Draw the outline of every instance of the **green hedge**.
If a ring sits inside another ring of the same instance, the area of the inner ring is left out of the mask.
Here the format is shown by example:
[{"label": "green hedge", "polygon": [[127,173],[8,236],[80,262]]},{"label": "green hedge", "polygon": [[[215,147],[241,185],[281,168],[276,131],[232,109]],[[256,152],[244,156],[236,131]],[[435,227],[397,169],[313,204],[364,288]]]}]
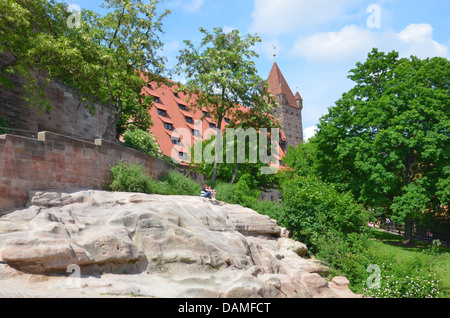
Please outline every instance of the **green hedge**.
[{"label": "green hedge", "polygon": [[155,180],[147,174],[143,166],[136,164],[129,164],[125,162],[121,162],[110,169],[112,175],[112,179],[109,188],[113,191],[146,193],[150,194],[173,195],[177,195],[200,196],[201,186],[187,176],[177,171],[171,171],[159,180]]}]

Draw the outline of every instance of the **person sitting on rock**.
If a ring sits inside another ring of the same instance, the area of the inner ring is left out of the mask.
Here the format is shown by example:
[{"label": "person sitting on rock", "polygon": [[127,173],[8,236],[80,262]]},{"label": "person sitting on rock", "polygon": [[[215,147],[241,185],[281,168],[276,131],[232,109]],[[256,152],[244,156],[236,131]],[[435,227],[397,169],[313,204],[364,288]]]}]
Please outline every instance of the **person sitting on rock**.
[{"label": "person sitting on rock", "polygon": [[206,184],[202,187],[201,194],[201,196],[205,198],[214,199],[215,199],[215,197],[216,191],[212,189]]}]

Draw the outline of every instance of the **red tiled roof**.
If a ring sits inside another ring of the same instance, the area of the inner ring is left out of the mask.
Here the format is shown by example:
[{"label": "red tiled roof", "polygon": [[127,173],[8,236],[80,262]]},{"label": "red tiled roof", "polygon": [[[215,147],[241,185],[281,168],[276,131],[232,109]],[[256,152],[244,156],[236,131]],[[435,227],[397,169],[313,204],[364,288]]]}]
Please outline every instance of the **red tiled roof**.
[{"label": "red tiled roof", "polygon": [[[150,113],[153,123],[151,130],[157,141],[163,154],[169,157],[172,157],[172,148],[177,152],[181,151],[185,152],[189,152],[189,141],[192,148],[199,138],[193,135],[193,129],[199,130],[204,140],[208,138],[213,130],[210,128],[209,123],[218,124],[213,118],[205,118],[202,120],[203,114],[200,110],[193,111],[188,109],[184,111],[177,106],[180,104],[188,106],[192,101],[188,102],[186,95],[180,92],[176,94],[177,85],[169,86],[165,84],[158,85],[156,82],[150,82],[151,89],[147,86],[143,88],[142,93],[159,97],[159,103],[154,103],[154,107],[150,108]],[[181,143],[178,145],[173,145],[171,137],[181,138]],[[164,123],[173,125],[174,131],[170,131],[164,127]],[[158,114],[157,108],[166,111],[167,117]],[[193,124],[186,122],[185,116],[193,118]],[[280,130],[281,140],[286,140],[284,133]],[[284,156],[283,149],[279,149],[280,159]],[[240,105],[241,110],[245,112],[249,110]],[[222,126],[224,131],[227,125],[224,120]],[[202,121],[199,127],[197,121]],[[147,80],[143,75],[143,80]],[[187,142],[185,138],[189,138]]]},{"label": "red tiled roof", "polygon": [[270,87],[269,91],[276,96],[283,94],[286,96],[287,104],[290,106],[298,108],[296,101],[296,99],[293,94],[278,66],[277,63],[274,63],[268,77],[267,82]]}]

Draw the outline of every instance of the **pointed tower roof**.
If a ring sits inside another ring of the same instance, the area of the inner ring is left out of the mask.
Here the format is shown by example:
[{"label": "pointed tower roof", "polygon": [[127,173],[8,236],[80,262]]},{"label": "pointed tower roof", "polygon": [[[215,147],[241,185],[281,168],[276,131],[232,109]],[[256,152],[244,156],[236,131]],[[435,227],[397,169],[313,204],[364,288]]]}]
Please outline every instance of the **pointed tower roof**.
[{"label": "pointed tower roof", "polygon": [[303,99],[298,91],[295,96],[295,100],[303,100]]},{"label": "pointed tower roof", "polygon": [[269,91],[276,96],[283,94],[286,96],[287,104],[290,106],[298,108],[296,101],[296,99],[279,68],[276,62],[272,66],[267,82],[270,86]]}]

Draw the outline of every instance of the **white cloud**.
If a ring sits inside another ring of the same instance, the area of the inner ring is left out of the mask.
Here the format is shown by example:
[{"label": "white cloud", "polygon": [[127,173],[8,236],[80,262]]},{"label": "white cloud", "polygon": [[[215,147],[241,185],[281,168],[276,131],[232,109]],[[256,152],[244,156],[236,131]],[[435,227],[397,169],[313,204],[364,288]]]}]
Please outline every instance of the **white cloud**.
[{"label": "white cloud", "polygon": [[304,129],[304,141],[307,141],[314,136],[317,132],[317,128],[316,126],[312,126]]},{"label": "white cloud", "polygon": [[407,57],[414,55],[420,58],[433,57],[437,56],[442,57],[448,57],[449,53],[448,48],[444,45],[439,43],[433,39],[433,27],[429,24],[410,24],[402,31],[396,35],[398,44],[401,49],[401,55]]},{"label": "white cloud", "polygon": [[331,62],[341,61],[356,57],[360,58],[368,53],[374,46],[376,42],[374,34],[368,29],[362,28],[352,25],[343,27],[340,31],[334,32],[328,32],[318,33],[305,37],[299,37],[295,43],[292,52],[294,56],[302,57],[312,61]]},{"label": "white cloud", "polygon": [[357,61],[364,60],[372,48],[376,47],[385,52],[394,50],[400,53],[401,57],[408,57],[414,55],[419,58],[436,57],[434,56],[448,57],[449,53],[447,46],[439,43],[433,39],[432,26],[428,24],[411,24],[398,33],[388,30],[376,30],[360,27],[353,25],[346,26],[340,30],[335,32],[324,32],[312,34],[312,35],[299,37],[295,43],[291,52],[293,56],[304,58],[311,61],[322,62],[334,62]]},{"label": "white cloud", "polygon": [[206,0],[192,0],[188,1],[184,0],[176,0],[169,3],[168,4],[169,7],[176,8],[181,8],[186,11],[190,13],[193,13],[198,11],[203,5],[205,1]]},{"label": "white cloud", "polygon": [[309,0],[254,0],[255,9],[252,14],[253,22],[250,31],[266,35],[280,35],[306,29],[327,23],[345,17],[345,13],[352,4],[359,4],[360,0],[317,0],[313,1]]}]

